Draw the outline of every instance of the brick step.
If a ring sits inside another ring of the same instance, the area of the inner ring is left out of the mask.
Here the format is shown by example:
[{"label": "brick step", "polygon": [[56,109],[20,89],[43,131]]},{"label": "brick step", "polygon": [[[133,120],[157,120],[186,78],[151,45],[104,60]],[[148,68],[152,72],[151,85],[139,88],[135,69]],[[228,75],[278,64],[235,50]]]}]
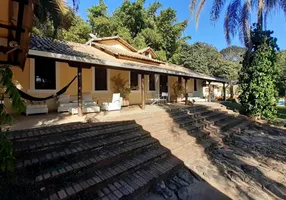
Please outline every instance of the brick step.
[{"label": "brick step", "polygon": [[[103,169],[96,169],[90,168],[69,177],[65,177],[65,181],[69,184],[64,185],[63,180],[59,183],[53,183],[53,185],[46,185],[45,189],[41,191],[47,197],[55,199],[54,197],[57,196],[61,199],[65,199],[72,196],[84,194],[87,190],[91,191],[97,189],[97,190],[103,188],[107,184],[117,180],[121,178],[126,175],[131,173],[143,166],[152,164],[153,161],[159,160],[168,155],[170,155],[170,151],[166,148],[162,147],[154,147],[140,154],[109,166]],[[75,188],[75,193],[68,195],[70,188]],[[82,190],[78,189],[81,188]]]},{"label": "brick step", "polygon": [[240,124],[240,123],[245,120],[239,117],[228,117],[227,119],[222,121],[218,123],[216,123],[216,127],[217,126],[221,129],[219,130],[226,131],[231,128],[235,127],[235,126]]},{"label": "brick step", "polygon": [[79,130],[91,130],[95,128],[98,129],[104,129],[108,127],[115,126],[120,126],[134,123],[134,121],[119,121],[117,122],[111,122],[91,123],[78,123],[80,122],[75,123],[71,123],[67,125],[58,125],[50,127],[46,127],[29,129],[18,131],[16,131],[10,132],[10,136],[11,140],[15,142],[19,140],[26,141],[29,139],[32,140],[36,140],[40,138],[41,137],[60,134],[69,133],[67,134],[75,133]]},{"label": "brick step", "polygon": [[158,140],[154,139],[148,135],[147,137],[140,140],[132,141],[114,147],[106,148],[104,150],[88,152],[88,154],[84,154],[84,156],[77,157],[62,163],[59,163],[49,168],[44,171],[42,170],[39,172],[34,172],[33,178],[39,186],[53,183],[58,182],[66,177],[73,175],[78,173],[78,171],[83,170],[90,167],[97,168],[103,168],[109,164],[125,159],[133,155],[138,154],[154,146],[159,144]]},{"label": "brick step", "polygon": [[202,113],[201,116],[205,117],[207,119],[214,117],[217,115],[224,114],[228,114],[226,113],[228,112],[219,110],[217,111],[213,111],[205,113]]},{"label": "brick step", "polygon": [[24,142],[18,142],[14,144],[15,154],[17,157],[17,154],[26,153],[35,150],[41,151],[43,149],[50,148],[54,146],[58,146],[65,145],[72,143],[76,141],[80,141],[88,139],[97,138],[105,136],[105,137],[109,137],[115,134],[118,134],[123,131],[132,131],[137,130],[142,128],[141,126],[134,123],[132,124],[126,124],[123,126],[110,127],[105,129],[99,128],[100,129],[93,128],[95,129],[81,130],[77,130],[77,132],[72,134],[67,134],[47,137],[43,139],[44,138],[40,138],[37,140],[30,141]]},{"label": "brick step", "polygon": [[33,166],[45,163],[59,162],[63,159],[69,159],[75,156],[91,150],[109,146],[117,144],[119,142],[127,141],[133,139],[139,139],[143,136],[150,135],[149,133],[143,130],[134,131],[133,133],[129,130],[122,132],[118,135],[111,137],[100,139],[96,138],[91,140],[78,142],[65,146],[60,147],[56,149],[51,148],[47,151],[35,153],[31,155],[22,156],[21,159],[17,159],[16,164],[16,168],[20,168],[24,167]]},{"label": "brick step", "polygon": [[207,107],[200,105],[193,105],[195,106],[191,106],[179,108],[174,108],[166,109],[166,113],[167,112],[173,115],[176,115],[176,113],[180,113],[182,111],[193,110],[197,110],[202,109],[202,110],[207,108]]},{"label": "brick step", "polygon": [[224,121],[230,118],[229,117],[229,116],[224,113],[217,113],[217,114],[212,116],[207,119],[207,121],[213,125],[215,125]]},{"label": "brick step", "polygon": [[202,147],[206,148],[207,149],[211,149],[217,145],[220,141],[219,140],[212,137],[210,137],[206,139],[199,139],[198,141]]},{"label": "brick step", "polygon": [[163,179],[163,181],[167,177],[173,175],[177,171],[183,167],[183,162],[175,157],[172,156],[159,160],[145,167],[135,171],[129,174],[123,178],[114,182],[110,183],[103,188],[95,191],[89,191],[80,198],[89,200],[93,199],[97,199],[101,200],[108,199],[142,199],[142,195],[146,194],[156,182]]},{"label": "brick step", "polygon": [[197,139],[202,140],[200,139],[205,139],[209,138],[210,132],[209,131],[202,129],[204,130],[195,131],[190,134]]}]

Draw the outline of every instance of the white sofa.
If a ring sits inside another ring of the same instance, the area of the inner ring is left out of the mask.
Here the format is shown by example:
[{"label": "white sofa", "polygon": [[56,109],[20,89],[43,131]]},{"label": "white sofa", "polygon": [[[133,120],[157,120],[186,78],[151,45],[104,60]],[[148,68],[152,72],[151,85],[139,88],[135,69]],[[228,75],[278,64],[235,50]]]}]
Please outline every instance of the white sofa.
[{"label": "white sofa", "polygon": [[121,110],[122,103],[123,99],[124,98],[120,97],[120,93],[114,93],[112,98],[112,102],[111,103],[107,102],[103,102],[101,109],[106,111]]},{"label": "white sofa", "polygon": [[57,103],[58,103],[58,107],[57,111],[58,113],[63,112],[68,112],[70,108],[75,107],[77,106],[77,102],[71,102],[70,99],[70,95],[61,95],[58,100]]},{"label": "white sofa", "polygon": [[[72,100],[71,96],[67,94],[60,96],[57,102],[58,102],[58,107],[57,111],[60,113],[61,112],[68,112],[72,109],[70,108],[77,108],[78,106],[78,100]],[[83,107],[90,107],[98,105],[94,102],[90,94],[83,94],[83,99],[82,103]],[[74,99],[76,99],[75,97]]]},{"label": "white sofa", "polygon": [[26,106],[26,110],[25,113],[27,116],[31,114],[48,114],[48,106],[45,104],[29,104]]},{"label": "white sofa", "polygon": [[[68,112],[72,114],[77,114],[78,112],[78,100],[70,100],[72,99],[70,95],[61,95],[58,100],[58,112]],[[83,99],[82,103],[83,113],[87,113],[100,112],[100,106],[97,105],[96,102],[94,102],[91,95],[89,94],[83,94]],[[76,99],[76,98],[77,97],[73,98]]]}]

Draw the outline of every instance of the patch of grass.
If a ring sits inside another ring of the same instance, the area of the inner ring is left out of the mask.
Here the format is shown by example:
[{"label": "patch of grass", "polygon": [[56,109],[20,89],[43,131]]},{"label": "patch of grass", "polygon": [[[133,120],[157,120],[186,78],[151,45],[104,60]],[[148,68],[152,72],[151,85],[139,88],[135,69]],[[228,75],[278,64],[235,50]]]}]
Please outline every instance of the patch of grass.
[{"label": "patch of grass", "polygon": [[282,119],[286,119],[286,106],[278,106],[277,108],[278,114],[278,118]]}]

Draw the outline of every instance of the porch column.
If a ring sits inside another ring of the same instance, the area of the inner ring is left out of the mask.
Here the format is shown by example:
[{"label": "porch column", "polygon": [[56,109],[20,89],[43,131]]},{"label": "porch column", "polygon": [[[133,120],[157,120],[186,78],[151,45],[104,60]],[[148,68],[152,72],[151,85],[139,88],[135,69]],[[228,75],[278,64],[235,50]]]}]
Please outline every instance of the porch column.
[{"label": "porch column", "polygon": [[141,107],[144,111],[145,108],[145,83],[144,74],[141,74],[141,105],[142,103]]},{"label": "porch column", "polygon": [[184,78],[185,82],[185,104],[186,106],[188,102],[188,98],[187,87],[188,78],[186,77]]},{"label": "porch column", "polygon": [[232,100],[234,97],[234,90],[232,82],[229,83],[230,87],[230,96]]},{"label": "porch column", "polygon": [[223,91],[224,95],[223,98],[225,102],[226,100],[226,87],[224,82],[223,84]]},{"label": "porch column", "polygon": [[82,68],[80,65],[78,68],[78,116],[82,116]]},{"label": "porch column", "polygon": [[211,102],[211,82],[210,80],[208,84],[209,92],[208,101]]}]

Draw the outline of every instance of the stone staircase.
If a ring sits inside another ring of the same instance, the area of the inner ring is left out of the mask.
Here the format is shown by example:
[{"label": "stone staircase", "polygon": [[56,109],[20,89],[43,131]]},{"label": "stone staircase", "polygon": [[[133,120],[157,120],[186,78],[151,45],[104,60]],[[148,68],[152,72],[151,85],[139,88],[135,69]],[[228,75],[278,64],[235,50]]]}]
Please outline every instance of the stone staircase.
[{"label": "stone staircase", "polygon": [[[220,110],[198,105],[190,107],[174,108],[167,108],[154,112],[124,116],[97,123],[78,123],[12,132],[11,136],[14,146],[16,161],[16,174],[20,178],[14,190],[22,194],[24,199],[47,199],[51,200],[58,199],[142,199],[154,184],[169,177],[180,169],[184,167],[183,161],[172,155],[171,151],[195,140],[199,141],[208,149],[220,141],[212,139],[210,135],[220,135],[224,132],[239,126],[246,126],[249,122],[243,117],[232,115]],[[177,141],[173,141],[176,136],[181,139]]]}]

